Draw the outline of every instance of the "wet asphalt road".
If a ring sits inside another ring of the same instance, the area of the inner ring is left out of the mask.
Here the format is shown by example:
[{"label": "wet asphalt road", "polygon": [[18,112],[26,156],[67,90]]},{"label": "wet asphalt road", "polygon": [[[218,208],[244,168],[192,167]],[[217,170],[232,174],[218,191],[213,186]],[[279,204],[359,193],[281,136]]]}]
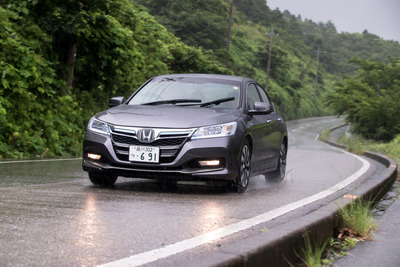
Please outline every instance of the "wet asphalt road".
[{"label": "wet asphalt road", "polygon": [[[227,193],[219,187],[204,187],[196,185],[179,185],[177,192],[162,192],[154,181],[119,178],[114,188],[104,188],[93,186],[81,168],[81,160],[40,161],[30,162],[0,163],[0,266],[95,266],[112,262],[138,254],[165,247],[256,216],[318,193],[340,182],[358,170],[362,165],[361,161],[350,155],[329,147],[315,140],[316,135],[325,129],[342,124],[344,120],[331,117],[326,117],[288,122],[289,144],[287,175],[283,183],[277,185],[267,184],[263,176],[252,177],[248,190],[245,194]],[[238,233],[224,237],[195,248],[155,262],[150,261],[149,266],[178,265],[181,261],[217,248],[228,242],[259,233],[261,231],[272,231],[273,227],[315,209],[321,203],[317,203],[291,212],[273,220],[258,224]],[[372,164],[369,172],[374,172],[376,167]]]}]

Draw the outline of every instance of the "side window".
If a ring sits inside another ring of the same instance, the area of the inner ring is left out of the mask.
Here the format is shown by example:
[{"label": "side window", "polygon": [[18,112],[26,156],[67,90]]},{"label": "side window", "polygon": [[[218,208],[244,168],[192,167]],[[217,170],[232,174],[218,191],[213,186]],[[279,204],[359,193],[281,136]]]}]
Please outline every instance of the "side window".
[{"label": "side window", "polygon": [[271,104],[271,102],[265,91],[259,86],[257,84],[257,88],[261,97],[262,101],[262,102]]},{"label": "side window", "polygon": [[247,105],[249,110],[255,109],[254,108],[254,103],[257,102],[261,102],[261,99],[255,84],[249,84],[247,90]]}]

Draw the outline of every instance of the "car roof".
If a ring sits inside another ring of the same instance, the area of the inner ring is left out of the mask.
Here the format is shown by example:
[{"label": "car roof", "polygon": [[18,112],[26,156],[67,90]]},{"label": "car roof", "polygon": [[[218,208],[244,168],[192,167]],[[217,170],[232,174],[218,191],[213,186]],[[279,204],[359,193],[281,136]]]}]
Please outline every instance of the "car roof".
[{"label": "car roof", "polygon": [[184,77],[191,78],[195,78],[214,79],[225,80],[236,81],[241,82],[245,80],[253,80],[248,78],[239,76],[235,76],[218,74],[207,74],[187,73],[183,73],[181,74],[171,74],[156,76],[151,79],[152,80],[161,80],[167,78],[186,78]]}]

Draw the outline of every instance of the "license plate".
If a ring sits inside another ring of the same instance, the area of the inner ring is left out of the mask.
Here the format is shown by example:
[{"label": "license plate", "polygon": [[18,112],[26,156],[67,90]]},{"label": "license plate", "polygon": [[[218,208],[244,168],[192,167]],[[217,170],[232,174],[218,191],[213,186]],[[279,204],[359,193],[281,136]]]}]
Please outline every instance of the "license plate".
[{"label": "license plate", "polygon": [[130,146],[129,149],[129,161],[142,162],[158,163],[159,161],[160,148],[158,147],[144,146]]}]

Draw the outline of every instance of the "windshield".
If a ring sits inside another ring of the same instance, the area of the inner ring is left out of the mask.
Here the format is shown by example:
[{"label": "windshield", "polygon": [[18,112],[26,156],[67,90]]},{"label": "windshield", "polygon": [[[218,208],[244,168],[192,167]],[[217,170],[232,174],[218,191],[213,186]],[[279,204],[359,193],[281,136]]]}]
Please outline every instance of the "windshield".
[{"label": "windshield", "polygon": [[[181,105],[200,105],[204,103],[213,103],[216,107],[237,109],[239,107],[240,91],[240,82],[225,80],[185,77],[184,78],[166,79],[152,81],[147,84],[129,101],[129,105],[157,104],[158,105],[166,104]],[[230,98],[228,101],[220,101],[218,100]],[[203,106],[210,106],[208,104]]]}]

